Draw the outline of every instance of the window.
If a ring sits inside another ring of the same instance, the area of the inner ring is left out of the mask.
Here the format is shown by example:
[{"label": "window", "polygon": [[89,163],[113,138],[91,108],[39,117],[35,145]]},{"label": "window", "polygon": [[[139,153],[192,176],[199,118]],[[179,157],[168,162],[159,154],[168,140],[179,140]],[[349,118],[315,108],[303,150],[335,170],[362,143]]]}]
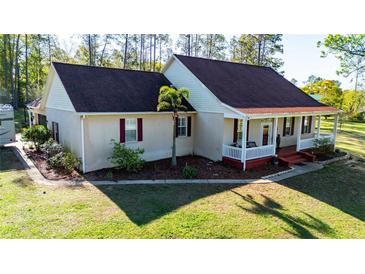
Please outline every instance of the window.
[{"label": "window", "polygon": [[125,141],[128,142],[132,142],[137,141],[137,120],[135,119],[126,119],[125,122]]},{"label": "window", "polygon": [[179,117],[178,120],[178,129],[177,127],[178,132],[177,136],[179,137],[183,137],[187,136],[187,118],[185,117]]},{"label": "window", "polygon": [[305,116],[304,118],[303,116],[302,129],[302,134],[305,133],[310,133],[311,131],[311,127],[312,117],[310,116]]},{"label": "window", "polygon": [[285,117],[284,120],[284,125],[283,136],[285,136],[289,135],[289,136],[294,134],[294,127],[293,129],[294,125],[295,117],[289,118]]},{"label": "window", "polygon": [[244,120],[240,119],[238,124],[237,131],[237,143],[240,144],[241,144],[242,140],[242,135],[243,121]]},{"label": "window", "polygon": [[52,122],[52,138],[57,142],[59,142],[59,126],[57,122]]}]

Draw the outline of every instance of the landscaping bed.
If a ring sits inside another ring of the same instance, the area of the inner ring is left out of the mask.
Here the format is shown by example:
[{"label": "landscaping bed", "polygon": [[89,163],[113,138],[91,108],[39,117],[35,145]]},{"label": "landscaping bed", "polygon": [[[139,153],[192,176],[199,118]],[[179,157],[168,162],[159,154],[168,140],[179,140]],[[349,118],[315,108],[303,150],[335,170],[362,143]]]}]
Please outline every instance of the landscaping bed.
[{"label": "landscaping bed", "polygon": [[342,151],[336,150],[335,152],[331,152],[323,154],[321,153],[314,153],[315,157],[316,155],[316,160],[320,161],[324,161],[331,160],[336,158],[345,156],[347,153]]},{"label": "landscaping bed", "polygon": [[187,165],[193,167],[197,170],[197,174],[196,179],[255,179],[289,169],[287,167],[277,166],[270,164],[257,168],[249,170],[243,173],[243,171],[220,162],[214,162],[202,157],[196,156],[184,156],[177,158],[177,168],[171,168],[171,159],[166,159],[150,162],[146,162],[142,170],[137,173],[129,173],[123,170],[112,168],[104,169],[88,173],[84,177],[89,180],[147,180],[170,179],[185,179],[182,173],[183,168]]},{"label": "landscaping bed", "polygon": [[82,179],[83,177],[76,171],[75,170],[70,173],[65,172],[61,170],[56,170],[50,167],[48,163],[47,162],[47,155],[43,152],[38,152],[34,150],[29,150],[26,154],[32,161],[37,168],[46,179],[53,180],[61,180],[59,179],[69,180]]}]

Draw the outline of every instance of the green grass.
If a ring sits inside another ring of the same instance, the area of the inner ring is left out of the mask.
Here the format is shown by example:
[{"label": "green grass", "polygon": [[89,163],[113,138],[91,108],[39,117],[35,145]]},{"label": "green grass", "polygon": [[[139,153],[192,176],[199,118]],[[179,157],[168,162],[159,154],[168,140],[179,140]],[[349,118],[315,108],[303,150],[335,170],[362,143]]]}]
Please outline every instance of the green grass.
[{"label": "green grass", "polygon": [[[15,121],[15,127],[16,133],[20,133],[22,128],[26,127],[27,125],[24,118],[24,109],[22,108],[18,108],[18,109],[14,111]],[[28,115],[27,112],[26,115]]]},{"label": "green grass", "polygon": [[279,183],[237,186],[238,185],[150,185],[62,187],[41,186],[33,184],[23,170],[17,170],[19,166],[10,166],[10,162],[16,163],[8,151],[7,157],[0,158],[0,167],[7,158],[7,167],[0,170],[0,238],[365,238],[365,163],[360,161],[335,163],[317,172],[298,177]]},{"label": "green grass", "polygon": [[[365,157],[365,123],[344,121],[341,127],[339,123],[338,128],[336,142],[336,147],[344,150],[358,156]],[[332,132],[333,126],[333,119],[322,119],[321,124],[321,132],[326,133]]]}]

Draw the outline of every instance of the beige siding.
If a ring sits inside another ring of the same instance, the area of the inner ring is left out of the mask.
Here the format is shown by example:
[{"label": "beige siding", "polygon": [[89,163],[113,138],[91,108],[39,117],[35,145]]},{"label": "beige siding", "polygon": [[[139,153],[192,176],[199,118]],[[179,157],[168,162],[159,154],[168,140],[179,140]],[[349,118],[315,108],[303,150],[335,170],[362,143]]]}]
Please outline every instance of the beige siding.
[{"label": "beige siding", "polygon": [[51,108],[63,110],[68,111],[75,111],[74,107],[57,73],[55,73],[55,75],[51,84],[47,100],[46,105],[47,108]]},{"label": "beige siding", "polygon": [[[111,139],[118,141],[120,140],[119,125],[120,118],[143,118],[143,141],[126,144],[128,147],[137,148],[144,148],[143,158],[148,161],[156,160],[171,157],[172,139],[173,122],[170,114],[146,114],[142,115],[101,116],[87,116],[84,123],[85,133],[85,145],[86,171],[90,171],[113,166],[108,158],[111,156],[113,147]],[[195,124],[194,114],[193,113],[185,116],[192,116],[192,136],[188,137],[177,137],[177,155],[179,156],[192,154],[194,145]]]},{"label": "beige siding", "polygon": [[224,131],[222,130],[224,127],[224,115],[217,113],[209,113],[199,112],[196,117],[195,132],[194,153],[198,155],[202,156],[215,161],[220,161],[222,158],[222,151],[223,139]]},{"label": "beige siding", "polygon": [[81,125],[80,116],[73,112],[55,109],[47,108],[46,111],[48,129],[52,129],[52,122],[57,122],[59,127],[59,135],[60,143],[73,152],[79,157],[81,158]]},{"label": "beige siding", "polygon": [[[296,122],[295,122],[294,130],[294,134],[290,136],[283,136],[283,128],[284,118],[279,118],[278,121],[278,135],[279,133],[281,137],[281,141],[280,145],[281,147],[290,146],[296,145],[297,139],[297,130],[296,125],[297,127],[297,122]],[[307,134],[301,134],[301,139],[312,138],[314,137],[315,133],[315,126],[316,116],[312,116],[312,120],[311,133]],[[299,117],[295,117],[296,121],[299,119]],[[291,118],[292,117],[288,118],[291,119]]]},{"label": "beige siding", "polygon": [[[249,141],[254,141],[259,146],[263,145],[262,144],[261,128],[261,124],[265,122],[272,122],[272,126],[274,123],[273,119],[252,119],[254,120],[250,120],[249,131]],[[290,136],[283,136],[283,126],[284,118],[279,118],[278,121],[278,128],[277,133],[280,134],[281,140],[280,146],[283,147],[289,146],[296,145],[297,137],[297,131],[296,124],[295,122],[294,134]],[[301,139],[311,138],[314,137],[315,127],[315,116],[313,116],[312,121],[311,133],[307,134],[303,134],[301,135]],[[300,117],[296,117],[297,120]],[[288,118],[291,119],[291,117]]]},{"label": "beige siding", "polygon": [[224,132],[223,143],[229,145],[233,143],[233,139],[234,123],[234,119],[225,118],[224,121]]}]

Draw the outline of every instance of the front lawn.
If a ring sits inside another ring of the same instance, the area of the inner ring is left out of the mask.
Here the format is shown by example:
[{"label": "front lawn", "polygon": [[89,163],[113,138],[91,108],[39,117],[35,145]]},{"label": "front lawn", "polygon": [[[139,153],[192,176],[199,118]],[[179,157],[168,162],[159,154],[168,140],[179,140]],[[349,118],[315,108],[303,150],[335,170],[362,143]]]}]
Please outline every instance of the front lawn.
[{"label": "front lawn", "polygon": [[[331,165],[322,170],[309,174],[289,179],[280,183],[249,185],[146,185],[64,187],[35,186],[18,166],[8,166],[0,171],[0,238],[365,238],[365,162],[346,162],[342,161]],[[6,157],[0,157],[0,167],[4,166],[4,158],[9,159],[10,154]]]},{"label": "front lawn", "polygon": [[[355,155],[365,157],[365,123],[344,121],[342,125],[338,124],[338,128],[336,142],[336,147],[342,149],[351,153]],[[332,132],[333,126],[333,119],[331,118],[326,119],[322,118],[321,125],[321,132],[326,133]]]}]

